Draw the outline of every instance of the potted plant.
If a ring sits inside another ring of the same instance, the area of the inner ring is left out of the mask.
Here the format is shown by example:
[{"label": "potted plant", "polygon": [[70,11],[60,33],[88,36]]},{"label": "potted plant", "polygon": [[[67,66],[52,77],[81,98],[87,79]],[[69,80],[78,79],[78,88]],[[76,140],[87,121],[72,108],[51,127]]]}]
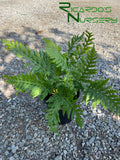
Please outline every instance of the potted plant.
[{"label": "potted plant", "polygon": [[[7,83],[12,84],[16,88],[17,92],[29,92],[34,97],[40,96],[41,101],[47,98],[48,108],[46,111],[46,116],[45,116],[48,121],[49,126],[52,131],[56,133],[57,131],[57,127],[60,123],[59,111],[62,110],[63,117],[66,114],[68,118],[73,119],[74,115],[77,123],[82,128],[83,120],[84,119],[80,116],[83,115],[82,110],[74,103],[77,101],[76,96],[79,90],[81,92],[82,98],[82,102],[85,102],[87,106],[89,101],[92,101],[93,108],[100,103],[106,110],[108,106],[112,114],[115,110],[116,115],[120,115],[120,99],[118,95],[117,96],[118,91],[113,89],[112,90],[112,86],[107,86],[108,79],[97,79],[97,64],[96,66],[97,58],[97,53],[95,49],[95,46],[93,42],[94,39],[92,33],[85,31],[80,36],[76,35],[72,37],[71,41],[68,41],[68,49],[66,53],[61,53],[61,47],[52,41],[48,39],[43,39],[45,46],[45,50],[35,51],[31,51],[27,45],[26,47],[22,44],[17,42],[11,42],[7,40],[2,39],[2,41],[5,45],[6,49],[10,50],[17,56],[22,58],[22,60],[28,60],[25,66],[32,65],[32,67],[29,73],[11,76],[5,75],[1,76],[3,77]],[[93,79],[93,75],[96,76],[96,80]]]}]

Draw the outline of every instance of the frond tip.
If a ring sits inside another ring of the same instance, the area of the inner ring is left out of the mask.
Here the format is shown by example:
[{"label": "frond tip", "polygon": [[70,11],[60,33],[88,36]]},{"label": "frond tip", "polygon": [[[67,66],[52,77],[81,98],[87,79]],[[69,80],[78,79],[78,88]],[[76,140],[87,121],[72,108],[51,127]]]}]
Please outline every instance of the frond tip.
[{"label": "frond tip", "polygon": [[37,78],[35,74],[27,73],[28,74],[23,74],[11,76],[7,76],[7,75],[2,76],[3,79],[4,77],[5,82],[6,82],[13,85],[13,87],[15,87],[17,91],[17,93],[21,92],[25,92],[26,93],[31,92],[31,96],[32,94],[33,98],[36,97],[41,94],[41,93],[43,89],[41,85],[39,80]]},{"label": "frond tip", "polygon": [[101,103],[104,108],[105,109],[109,108],[112,114],[115,110],[116,114],[116,115],[120,115],[120,99],[118,95],[117,96],[118,91],[110,88],[112,88],[112,86],[106,86],[107,83],[109,79],[103,80],[105,79],[98,79],[100,80],[91,81],[89,85],[87,86],[86,87],[84,91],[83,101],[86,101],[86,106],[91,99],[92,101],[93,107],[94,107],[100,103]]}]

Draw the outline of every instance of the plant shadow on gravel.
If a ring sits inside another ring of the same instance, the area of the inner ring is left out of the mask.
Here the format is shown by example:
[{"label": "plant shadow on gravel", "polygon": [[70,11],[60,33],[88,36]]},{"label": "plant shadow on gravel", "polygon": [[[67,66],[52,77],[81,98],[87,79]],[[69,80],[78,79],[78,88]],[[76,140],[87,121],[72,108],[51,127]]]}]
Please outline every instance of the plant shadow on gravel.
[{"label": "plant shadow on gravel", "polygon": [[[45,39],[44,34],[36,34],[37,31],[36,30],[29,27],[24,27],[23,25],[24,30],[22,35],[15,32],[7,32],[5,31],[4,30],[2,38],[1,36],[0,39],[9,39],[23,43],[25,45],[31,46],[31,44],[33,48],[31,49],[37,49],[41,48],[38,46],[44,47],[42,41],[42,40],[44,37]],[[24,63],[21,61],[20,61],[11,55],[11,53],[6,52],[0,41],[0,49],[1,47],[0,54],[0,75],[5,74],[11,75],[21,73],[28,72],[29,68],[23,69]],[[24,100],[25,98],[25,102],[26,104],[24,106],[28,112],[28,115],[31,115],[31,121],[33,121],[38,127],[39,125],[39,116],[37,116],[38,111],[39,111],[39,106],[36,110],[35,105],[32,109],[32,105],[34,105],[34,102],[39,102],[37,98],[33,99],[31,98],[29,94],[21,93],[18,94],[18,99]],[[2,79],[0,82],[0,99],[4,105],[9,103],[6,103],[8,99],[7,97],[11,97],[12,98],[16,97],[16,95],[13,91],[13,93],[11,92],[8,84],[3,84]],[[64,40],[64,37],[70,40],[72,34],[68,34],[55,28],[51,28],[49,31],[55,35],[55,37],[60,37],[62,36]],[[114,52],[109,52],[114,58],[114,62],[110,60],[105,60],[106,62],[106,64],[112,63],[113,64],[118,65],[119,61],[118,58]],[[117,78],[113,78],[110,83],[112,84],[114,81],[114,85],[120,92],[120,88],[118,87],[119,83],[119,79]],[[67,41],[61,42],[63,41],[57,41],[53,38],[49,38],[53,41],[62,46],[67,46]],[[83,142],[78,139],[77,144],[76,142],[78,150],[80,150],[85,147],[87,147],[82,145]],[[110,68],[106,68],[106,71],[109,73],[113,74],[115,72],[114,69],[107,70]],[[104,62],[104,59],[100,57],[99,60],[100,62]],[[99,47],[100,45],[103,49],[105,46],[105,44],[99,44]],[[43,129],[45,131],[47,131],[47,127],[45,125]],[[113,46],[107,46],[107,48],[113,48]],[[29,107],[28,109],[30,103],[32,104],[29,111]],[[118,121],[118,120],[113,118],[113,121]],[[79,133],[82,137],[83,132]],[[76,133],[76,129],[72,132]],[[101,137],[101,138],[105,136],[103,135],[99,136]],[[102,79],[102,75],[100,73],[100,75]],[[32,112],[35,113],[32,115],[31,111]],[[35,121],[34,119],[35,117],[37,117]],[[103,119],[104,122],[107,119]],[[94,135],[88,135],[92,137]],[[62,50],[65,51],[66,48]],[[17,105],[16,103],[16,107],[17,109]],[[99,69],[102,69],[102,65],[101,68]],[[106,73],[103,74],[107,75]],[[6,96],[7,94],[8,93],[8,96]],[[101,71],[104,72],[104,70]],[[48,134],[47,132],[48,136],[50,133]],[[4,93],[5,91],[5,95]]]},{"label": "plant shadow on gravel", "polygon": [[[15,41],[21,42],[22,43],[26,46],[27,45],[32,49],[37,49],[44,48],[44,43],[43,45],[42,39],[45,38],[44,34],[35,34],[38,32],[34,29],[29,27],[23,26],[22,27],[23,29],[22,34],[15,32],[11,32],[3,31],[3,35],[0,39],[9,39]],[[1,42],[0,40],[0,49],[1,47],[0,54],[0,75],[5,74],[15,74],[16,72],[19,73],[19,69],[20,69],[20,74],[22,71],[22,73],[26,71],[26,69],[18,68],[20,64],[22,68],[23,65],[23,62],[20,61],[14,57],[12,53],[7,52]],[[104,62],[108,65],[109,64],[111,64],[115,66],[111,66],[104,69],[104,71],[102,69],[102,65],[99,69],[103,72],[106,72],[105,71],[111,74],[119,74],[118,69],[120,69],[114,65],[118,65],[119,65],[120,57],[117,55],[117,50],[116,53],[109,51],[109,54],[113,56],[114,61],[109,60],[105,60],[99,56],[98,62]],[[74,34],[66,33],[64,32],[59,30],[56,28],[52,28],[48,30],[50,31],[49,32],[55,35],[56,39],[58,37],[67,38],[69,41],[73,35]],[[49,38],[56,43],[62,47],[60,48],[64,50],[62,51],[66,51],[67,47],[68,41],[56,41],[55,38]],[[115,46],[111,46],[104,43],[98,44],[100,43],[96,44],[104,49],[112,48]],[[14,61],[16,60],[18,64],[18,66],[14,66]],[[114,79],[114,81],[118,83],[119,83],[119,78]],[[108,75],[104,73],[107,77],[109,77]],[[116,70],[112,69],[115,68]],[[10,69],[7,68],[11,67],[10,68]],[[6,86],[5,89],[7,89]],[[99,53],[99,50],[98,51]],[[10,65],[12,66],[9,66]],[[98,71],[99,73],[99,70]],[[113,82],[113,79],[112,80]]]}]

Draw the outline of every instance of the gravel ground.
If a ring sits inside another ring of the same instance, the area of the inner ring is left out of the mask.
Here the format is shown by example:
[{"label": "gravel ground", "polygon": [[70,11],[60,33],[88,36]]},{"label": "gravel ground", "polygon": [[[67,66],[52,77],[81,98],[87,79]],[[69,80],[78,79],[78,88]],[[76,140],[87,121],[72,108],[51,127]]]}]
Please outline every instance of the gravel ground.
[{"label": "gravel ground", "polygon": [[[84,121],[83,129],[80,129],[76,124],[74,120],[68,124],[59,127],[60,136],[56,135],[48,131],[47,121],[45,119],[44,110],[48,106],[42,101],[38,101],[38,98],[32,99],[29,94],[19,94],[16,96],[15,91],[12,86],[7,84],[0,78],[0,160],[120,160],[120,118],[110,114],[109,111],[105,111],[100,105],[93,109],[90,102],[87,106],[82,105],[84,112]],[[96,0],[98,1],[92,0],[70,1],[72,6],[84,7],[89,6],[95,6],[99,7],[103,6],[112,7],[112,12],[108,14],[104,13],[89,13],[80,14],[84,17],[108,16],[114,18],[118,18],[118,23],[78,23],[71,19],[70,23],[67,22],[67,16],[65,12],[59,9],[59,3],[54,0],[48,1],[37,0],[33,1],[24,0],[21,4],[21,0],[0,0],[0,38],[15,40],[17,40],[27,45],[32,49],[38,49],[43,46],[42,42],[42,38],[47,37],[53,40],[62,46],[62,50],[66,52],[67,46],[67,41],[71,39],[72,35],[76,34],[80,34],[87,29],[95,35],[96,48],[99,56],[98,63],[99,72],[98,73],[98,77],[111,78],[108,84],[112,84],[114,88],[120,91],[120,22],[119,24],[120,14],[119,10],[120,6],[119,0]],[[19,61],[12,53],[8,53],[4,48],[4,47],[0,42],[0,75],[6,74],[10,75],[28,72],[29,68],[23,69],[24,62]],[[39,34],[35,33],[39,31],[43,31]],[[80,100],[78,102],[80,105]]]}]

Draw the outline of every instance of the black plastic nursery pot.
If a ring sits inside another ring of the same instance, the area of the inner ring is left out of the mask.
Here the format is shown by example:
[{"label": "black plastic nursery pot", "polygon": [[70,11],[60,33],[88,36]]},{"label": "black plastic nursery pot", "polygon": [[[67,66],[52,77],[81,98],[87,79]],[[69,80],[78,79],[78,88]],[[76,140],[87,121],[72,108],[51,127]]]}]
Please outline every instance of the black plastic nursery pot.
[{"label": "black plastic nursery pot", "polygon": [[[67,115],[66,111],[65,113],[64,116],[61,108],[59,111],[59,117],[60,121],[59,125],[63,125],[71,122],[71,121],[72,109],[70,115],[70,116],[68,119]],[[75,95],[74,99],[78,99],[80,96],[80,91],[78,91],[76,97]],[[51,94],[49,94],[49,96],[48,94],[44,100],[47,101],[50,97],[51,96],[53,95]]]},{"label": "black plastic nursery pot", "polygon": [[69,119],[68,119],[66,111],[64,115],[63,114],[62,110],[63,109],[59,110],[59,117],[60,121],[59,125],[63,125],[68,123],[71,122],[72,109],[71,111]]}]

